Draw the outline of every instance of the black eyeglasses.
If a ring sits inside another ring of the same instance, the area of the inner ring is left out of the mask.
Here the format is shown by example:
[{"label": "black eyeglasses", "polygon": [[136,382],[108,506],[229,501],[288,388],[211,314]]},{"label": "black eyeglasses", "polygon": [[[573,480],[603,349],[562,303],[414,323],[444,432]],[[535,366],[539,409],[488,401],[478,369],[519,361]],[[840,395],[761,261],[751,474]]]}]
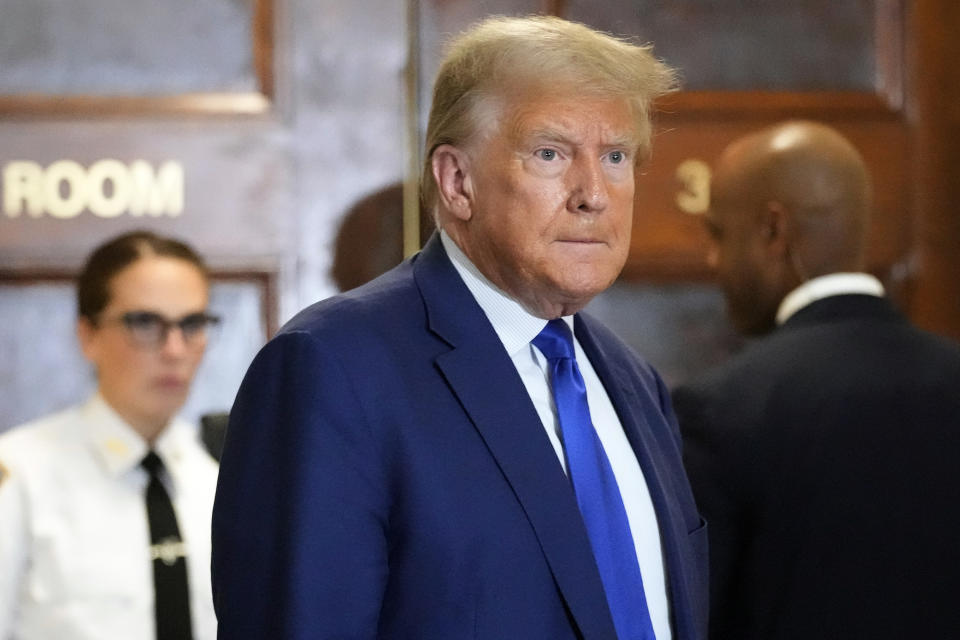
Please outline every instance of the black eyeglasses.
[{"label": "black eyeglasses", "polygon": [[220,318],[205,312],[192,313],[175,320],[170,320],[157,313],[148,311],[129,311],[112,320],[122,324],[136,343],[141,346],[153,348],[159,347],[166,343],[169,332],[174,326],[180,330],[184,342],[189,346],[199,346],[207,336],[208,328],[220,323]]}]

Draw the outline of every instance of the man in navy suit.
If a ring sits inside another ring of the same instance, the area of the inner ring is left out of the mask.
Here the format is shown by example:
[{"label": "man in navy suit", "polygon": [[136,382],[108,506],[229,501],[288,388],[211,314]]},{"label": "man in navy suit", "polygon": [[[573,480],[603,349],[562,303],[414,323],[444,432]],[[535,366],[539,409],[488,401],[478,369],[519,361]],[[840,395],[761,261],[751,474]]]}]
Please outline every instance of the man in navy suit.
[{"label": "man in navy suit", "polygon": [[[254,360],[232,408],[213,517],[213,583],[221,638],[371,638],[530,640],[615,640],[620,618],[642,611],[648,630],[626,638],[694,640],[706,633],[706,534],[682,468],[679,435],[667,393],[657,374],[605,328],[578,311],[617,278],[629,249],[636,165],[649,153],[651,100],[672,87],[672,74],[646,49],[558,18],[489,18],[455,40],[438,75],[427,134],[423,197],[441,229],[417,256],[361,288],[311,306],[290,321]],[[620,513],[626,513],[628,547],[612,566],[642,576],[642,589],[607,590],[595,554],[608,560],[615,544],[597,540],[592,525],[602,508],[574,488],[573,457],[558,421],[546,355],[532,344],[549,323],[561,333],[574,329],[573,347],[588,401],[592,441],[601,443]]]},{"label": "man in navy suit", "polygon": [[674,402],[685,442],[685,457],[697,500],[710,526],[712,639],[754,640],[858,638],[960,638],[960,547],[955,538],[960,526],[960,346],[913,328],[891,305],[879,280],[864,272],[870,205],[870,181],[863,160],[851,144],[833,129],[811,122],[785,122],[737,140],[724,151],[715,170],[707,222],[715,241],[711,257],[727,298],[729,316],[745,334],[764,335],[718,369],[674,391]]}]

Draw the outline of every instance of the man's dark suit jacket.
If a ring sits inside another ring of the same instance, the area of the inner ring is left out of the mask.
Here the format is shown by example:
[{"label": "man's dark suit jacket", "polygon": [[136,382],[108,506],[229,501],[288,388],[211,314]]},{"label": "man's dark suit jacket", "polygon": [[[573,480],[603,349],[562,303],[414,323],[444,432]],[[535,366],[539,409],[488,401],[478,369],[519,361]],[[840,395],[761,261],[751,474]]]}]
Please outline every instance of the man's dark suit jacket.
[{"label": "man's dark suit jacket", "polygon": [[[522,640],[615,639],[613,625],[574,494],[510,357],[435,236],[421,254],[366,286],[310,307],[291,321],[261,352],[250,367],[231,412],[213,516],[213,587],[221,638],[373,638]],[[666,390],[654,372],[613,335],[587,316],[577,315],[574,329],[614,404],[646,478],[659,522],[676,639],[704,638],[706,630],[706,535],[682,467],[679,437]]]},{"label": "man's dark suit jacket", "polygon": [[709,524],[711,548],[711,638],[731,640],[960,638],[960,384],[960,347],[911,327],[884,299],[859,294],[826,298],[800,310],[780,328],[699,381],[675,390],[673,398],[685,443],[685,459],[698,504]]}]

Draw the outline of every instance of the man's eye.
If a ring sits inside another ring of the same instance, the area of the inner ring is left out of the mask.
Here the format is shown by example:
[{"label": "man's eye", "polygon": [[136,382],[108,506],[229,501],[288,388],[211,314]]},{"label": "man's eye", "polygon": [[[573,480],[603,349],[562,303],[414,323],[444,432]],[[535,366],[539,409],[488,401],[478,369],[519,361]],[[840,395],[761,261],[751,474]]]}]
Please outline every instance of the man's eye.
[{"label": "man's eye", "polygon": [[539,158],[546,161],[551,161],[557,158],[557,154],[556,150],[551,149],[541,149],[537,151],[536,150],[535,155]]},{"label": "man's eye", "polygon": [[608,154],[609,161],[614,164],[619,164],[623,162],[625,158],[625,154],[621,151],[613,151]]}]

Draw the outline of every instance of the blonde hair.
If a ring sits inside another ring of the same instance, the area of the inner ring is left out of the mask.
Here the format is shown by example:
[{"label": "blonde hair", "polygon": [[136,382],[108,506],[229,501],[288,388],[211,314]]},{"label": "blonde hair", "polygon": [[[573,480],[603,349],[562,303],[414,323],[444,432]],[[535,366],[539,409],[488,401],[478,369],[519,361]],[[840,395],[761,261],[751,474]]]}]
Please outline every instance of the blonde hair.
[{"label": "blonde hair", "polygon": [[676,88],[674,71],[654,57],[649,46],[642,46],[593,29],[582,24],[551,16],[532,16],[516,18],[494,16],[481,21],[451,41],[435,82],[425,144],[426,153],[421,179],[423,205],[430,211],[436,207],[437,189],[432,172],[432,153],[442,144],[465,145],[472,141],[482,129],[483,114],[490,111],[480,108],[518,88],[541,88],[578,95],[621,97],[631,101],[642,156],[648,155],[651,144],[650,104],[655,98]]}]

